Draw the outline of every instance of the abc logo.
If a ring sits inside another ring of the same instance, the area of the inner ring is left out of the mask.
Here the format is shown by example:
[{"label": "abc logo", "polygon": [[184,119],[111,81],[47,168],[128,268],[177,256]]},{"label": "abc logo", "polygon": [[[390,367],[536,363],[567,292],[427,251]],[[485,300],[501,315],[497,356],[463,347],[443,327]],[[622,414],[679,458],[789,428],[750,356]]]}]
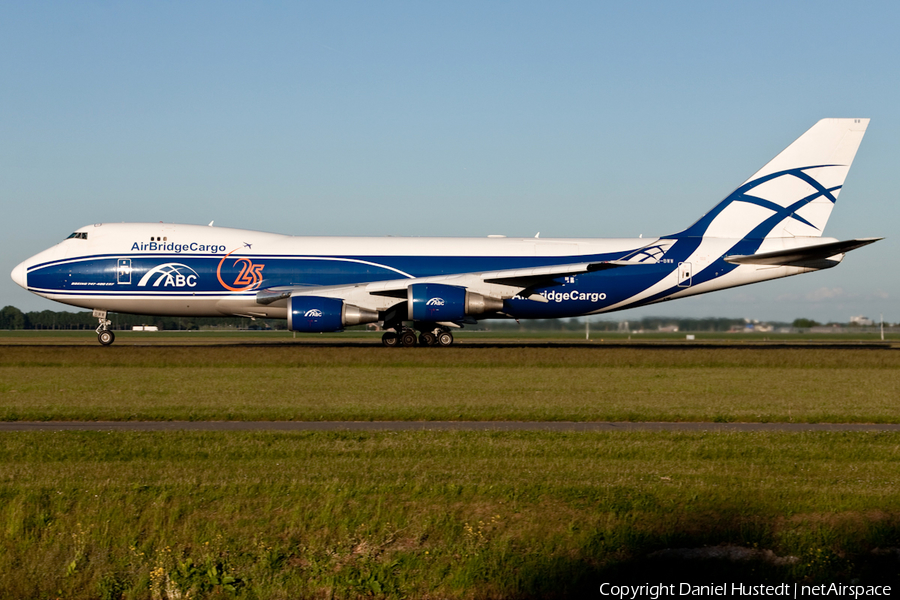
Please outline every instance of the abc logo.
[{"label": "abc logo", "polygon": [[157,266],[147,272],[138,283],[138,287],[144,287],[149,284],[155,287],[195,287],[197,283],[198,275],[192,268],[180,263],[167,263]]}]

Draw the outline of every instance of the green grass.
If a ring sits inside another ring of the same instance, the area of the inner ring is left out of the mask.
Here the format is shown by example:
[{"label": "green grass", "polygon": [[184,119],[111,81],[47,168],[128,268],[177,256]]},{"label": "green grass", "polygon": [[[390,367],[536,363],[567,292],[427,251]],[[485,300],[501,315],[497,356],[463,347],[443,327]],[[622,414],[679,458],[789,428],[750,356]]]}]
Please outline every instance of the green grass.
[{"label": "green grass", "polygon": [[[696,581],[900,582],[900,433],[588,433],[431,431],[392,433],[158,432],[8,432],[0,438],[0,598],[176,598],[299,598],[471,598],[594,597],[601,582]],[[365,345],[236,344],[228,336],[203,347],[177,343],[101,346],[0,345],[0,419],[400,419],[645,420],[899,422],[900,353],[887,347],[859,348],[592,345],[534,347],[476,344],[448,349],[387,350]],[[783,562],[691,561],[654,557],[659,550],[722,545],[773,551]]]},{"label": "green grass", "polygon": [[[538,433],[407,432],[403,433],[31,433],[5,434],[0,442],[0,597],[149,598],[155,590],[194,590],[196,597],[283,598],[310,597],[580,597],[595,593],[601,581],[645,583],[650,572],[654,581],[822,581],[899,582],[897,559],[876,550],[900,547],[900,434]],[[787,563],[666,560],[647,556],[658,550],[719,544],[771,550]]]},{"label": "green grass", "polygon": [[772,422],[900,422],[900,352],[886,348],[624,347],[525,347],[481,346],[444,349],[387,349],[363,346],[132,346],[106,347],[0,346],[0,420],[562,420]]},{"label": "green grass", "polygon": [[[255,343],[260,344],[339,344],[344,342],[380,344],[382,332],[373,332],[355,329],[337,333],[308,334],[277,330],[225,330],[184,331],[170,330],[155,332],[115,331],[117,345],[195,345]],[[541,342],[598,344],[607,343],[686,343],[686,332],[671,333],[654,331],[635,333],[608,332],[593,330],[588,341],[583,331],[500,330],[488,331],[461,329],[452,332],[459,343],[526,343]],[[765,344],[772,343],[803,344],[838,343],[846,344],[882,342],[880,334],[866,331],[846,333],[762,333],[690,332],[695,338],[692,344],[714,343],[737,344]],[[49,344],[94,346],[98,343],[92,330],[0,330],[0,342],[4,345],[42,345]],[[884,344],[896,344],[900,339],[900,334],[886,332]]]}]

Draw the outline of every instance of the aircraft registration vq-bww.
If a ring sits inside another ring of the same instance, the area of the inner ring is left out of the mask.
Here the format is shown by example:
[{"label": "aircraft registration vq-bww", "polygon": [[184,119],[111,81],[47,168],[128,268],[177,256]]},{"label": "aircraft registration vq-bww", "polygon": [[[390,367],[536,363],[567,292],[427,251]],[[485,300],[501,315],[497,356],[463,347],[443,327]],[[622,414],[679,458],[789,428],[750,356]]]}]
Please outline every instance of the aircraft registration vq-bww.
[{"label": "aircraft registration vq-bww", "polygon": [[63,241],[16,266],[11,277],[20,286],[43,297],[95,311],[99,343],[107,345],[114,341],[107,312],[178,316],[238,316],[287,319],[289,330],[307,332],[332,332],[353,325],[378,322],[386,329],[382,340],[386,346],[451,345],[452,329],[487,318],[561,318],[604,313],[834,267],[846,253],[881,238],[838,240],[821,236],[870,120],[866,119],[823,119],[816,124],[696,222],[680,232],[651,239],[593,239],[489,238],[299,237],[209,226],[156,223],[95,224],[80,228]]}]

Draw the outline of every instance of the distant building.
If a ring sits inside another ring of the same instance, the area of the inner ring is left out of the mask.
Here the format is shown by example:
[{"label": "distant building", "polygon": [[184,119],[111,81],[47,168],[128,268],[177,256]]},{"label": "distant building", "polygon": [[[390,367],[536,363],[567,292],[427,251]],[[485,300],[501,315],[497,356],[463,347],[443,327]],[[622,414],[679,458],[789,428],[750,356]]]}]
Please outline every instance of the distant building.
[{"label": "distant building", "polygon": [[873,320],[867,317],[863,316],[851,316],[850,319],[850,324],[853,324],[861,326],[870,326],[874,325]]},{"label": "distant building", "polygon": [[743,326],[737,325],[732,326],[729,330],[730,333],[741,332],[747,333],[758,332],[765,333],[774,331],[774,326],[758,321],[760,320],[745,318]]}]

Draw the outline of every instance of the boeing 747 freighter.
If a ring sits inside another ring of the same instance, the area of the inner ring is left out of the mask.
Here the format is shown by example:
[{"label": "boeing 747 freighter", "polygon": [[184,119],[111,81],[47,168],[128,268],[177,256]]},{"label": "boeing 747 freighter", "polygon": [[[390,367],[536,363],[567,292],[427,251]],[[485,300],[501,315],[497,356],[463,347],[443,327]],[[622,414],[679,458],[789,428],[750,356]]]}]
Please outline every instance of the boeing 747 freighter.
[{"label": "boeing 747 freighter", "polygon": [[680,232],[655,238],[617,239],[322,237],[299,237],[220,227],[158,223],[103,223],[82,227],[58,244],[20,263],[11,274],[19,286],[43,297],[95,311],[99,343],[109,345],[115,340],[107,312],[181,316],[239,316],[287,319],[289,330],[305,332],[333,332],[353,325],[379,322],[385,329],[385,346],[452,345],[452,329],[489,318],[544,319],[600,314],[833,267],[842,261],[845,253],[881,238],[841,240],[821,237],[869,121],[865,119],[823,119],[816,124],[696,222]]}]

